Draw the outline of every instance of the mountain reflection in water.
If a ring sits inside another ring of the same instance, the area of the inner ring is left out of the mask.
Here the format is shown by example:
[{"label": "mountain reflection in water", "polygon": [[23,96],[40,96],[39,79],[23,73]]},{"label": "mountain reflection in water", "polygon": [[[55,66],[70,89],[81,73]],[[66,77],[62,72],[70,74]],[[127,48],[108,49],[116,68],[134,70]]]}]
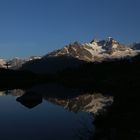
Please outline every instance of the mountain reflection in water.
[{"label": "mountain reflection in water", "polygon": [[44,140],[48,139],[49,140],[61,139],[62,140],[78,140],[82,139],[84,140],[88,140],[93,137],[95,129],[94,122],[94,115],[99,113],[105,111],[107,107],[111,105],[113,101],[113,97],[109,96],[104,96],[100,93],[89,94],[76,89],[72,89],[66,88],[62,86],[56,85],[39,85],[41,86],[36,86],[26,90],[18,89],[3,91],[0,92],[0,107],[1,117],[0,124],[1,124],[0,128],[1,132],[0,139],[7,140],[20,138],[20,140],[30,140],[32,139],[37,140],[39,139]]},{"label": "mountain reflection in water", "polygon": [[52,140],[58,139],[65,140],[93,140],[125,140],[123,139],[132,140],[139,140],[140,136],[140,112],[138,108],[140,106],[139,97],[140,99],[139,88],[132,88],[132,87],[113,89],[109,91],[105,90],[105,92],[98,92],[90,89],[90,92],[83,90],[68,88],[58,85],[40,85],[27,89],[18,89],[2,91],[0,93],[0,114],[1,112],[0,128],[1,132],[0,139],[5,140],[13,139],[28,140],[34,139],[35,140],[47,140],[45,139]]},{"label": "mountain reflection in water", "polygon": [[[113,103],[113,97],[111,96],[105,96],[100,93],[91,93],[93,94],[86,93],[82,93],[82,96],[80,93],[82,92],[72,89],[71,90],[72,94],[66,92],[67,88],[62,87],[58,87],[61,89],[59,89],[60,91],[57,90],[57,93],[54,92],[53,94],[49,94],[50,90],[50,87],[48,90],[48,86],[45,85],[41,86],[43,85],[37,87],[33,87],[33,88],[27,90],[17,89],[7,91],[2,94],[2,92],[1,91],[1,95],[5,95],[9,94],[10,95],[17,96],[16,101],[20,102],[21,104],[30,109],[35,107],[43,102],[43,100],[45,100],[54,104],[62,106],[69,111],[75,112],[87,112],[96,114],[97,113],[104,110]],[[61,96],[57,97],[55,95],[59,92],[61,92]],[[43,93],[42,91],[42,87],[44,91]],[[53,87],[52,89],[54,91],[55,91]],[[71,96],[66,96],[68,95],[73,95]],[[67,93],[65,96],[65,92]],[[52,93],[52,91],[50,92]]]}]

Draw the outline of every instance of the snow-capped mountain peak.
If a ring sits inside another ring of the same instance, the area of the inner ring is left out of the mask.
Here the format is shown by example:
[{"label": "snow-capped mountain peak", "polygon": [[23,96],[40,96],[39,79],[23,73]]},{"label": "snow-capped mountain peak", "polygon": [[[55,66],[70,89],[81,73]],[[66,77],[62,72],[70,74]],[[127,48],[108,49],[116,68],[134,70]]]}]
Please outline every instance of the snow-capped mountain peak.
[{"label": "snow-capped mountain peak", "polygon": [[60,71],[66,68],[76,67],[77,66],[86,62],[94,62],[111,61],[117,58],[118,59],[127,57],[128,58],[132,57],[140,53],[140,51],[136,50],[125,45],[117,41],[111,37],[109,37],[103,40],[99,40],[95,39],[90,42],[84,43],[83,44],[76,42],[70,44],[60,49],[53,51],[52,52],[47,54],[40,58],[40,60],[31,61],[30,63],[25,63],[22,67],[23,70],[28,70],[39,73],[47,73],[45,72],[52,73],[58,71]]},{"label": "snow-capped mountain peak", "polygon": [[71,56],[75,58],[77,58],[81,60],[88,61],[101,61],[107,58],[107,59],[116,58],[120,58],[128,56],[134,56],[139,52],[135,50],[134,50],[127,46],[120,43],[111,37],[106,38],[108,39],[103,40],[99,40],[95,39],[93,40],[89,43],[79,44],[81,43],[76,42],[72,44],[68,45],[63,48],[50,53],[45,56],[46,57],[66,56],[65,55]]}]

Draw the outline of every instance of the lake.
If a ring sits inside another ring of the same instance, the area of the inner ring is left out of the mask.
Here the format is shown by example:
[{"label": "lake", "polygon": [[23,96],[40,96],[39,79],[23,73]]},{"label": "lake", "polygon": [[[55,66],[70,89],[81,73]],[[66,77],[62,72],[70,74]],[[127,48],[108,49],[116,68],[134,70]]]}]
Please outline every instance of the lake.
[{"label": "lake", "polygon": [[100,114],[100,113],[105,112],[107,107],[111,105],[113,101],[113,97],[109,96],[104,96],[100,93],[85,93],[76,89],[65,88],[59,85],[42,85],[38,86],[35,86],[29,89],[17,89],[1,91],[0,94],[0,140],[7,140],[11,139],[18,140],[18,139],[23,140],[56,140],[88,140],[93,137],[96,130],[96,126],[94,124],[94,118]]}]

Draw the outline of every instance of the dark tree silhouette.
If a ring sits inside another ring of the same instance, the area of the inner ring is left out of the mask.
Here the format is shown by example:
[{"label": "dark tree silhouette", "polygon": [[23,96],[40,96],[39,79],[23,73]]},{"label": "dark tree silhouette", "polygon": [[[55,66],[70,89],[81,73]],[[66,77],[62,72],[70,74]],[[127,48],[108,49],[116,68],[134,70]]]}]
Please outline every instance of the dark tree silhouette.
[{"label": "dark tree silhouette", "polygon": [[11,64],[8,60],[5,65],[8,70],[9,68],[9,67]]}]

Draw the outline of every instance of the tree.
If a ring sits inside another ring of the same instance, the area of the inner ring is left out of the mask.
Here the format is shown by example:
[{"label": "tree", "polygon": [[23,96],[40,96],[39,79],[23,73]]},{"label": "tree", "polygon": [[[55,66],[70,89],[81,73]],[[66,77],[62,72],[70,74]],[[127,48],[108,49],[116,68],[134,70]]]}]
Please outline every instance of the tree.
[{"label": "tree", "polygon": [[9,69],[9,67],[11,64],[8,60],[5,64],[6,68]]}]

